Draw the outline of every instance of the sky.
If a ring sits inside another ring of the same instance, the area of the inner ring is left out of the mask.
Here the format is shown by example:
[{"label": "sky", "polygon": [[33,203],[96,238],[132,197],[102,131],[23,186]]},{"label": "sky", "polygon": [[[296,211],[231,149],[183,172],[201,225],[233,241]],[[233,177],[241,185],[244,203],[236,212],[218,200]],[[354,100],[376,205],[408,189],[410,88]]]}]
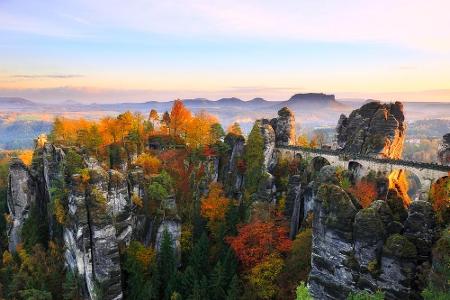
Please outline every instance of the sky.
[{"label": "sky", "polygon": [[260,97],[270,100],[285,100],[295,93],[316,92],[334,93],[339,98],[373,98],[388,101],[450,101],[450,1],[446,0],[352,0],[210,0],[206,1],[100,0],[54,0],[0,0],[0,96],[16,96],[38,101],[51,102],[71,100],[86,102],[138,102],[152,100],[166,101],[178,98],[203,98],[239,97],[245,100]]}]

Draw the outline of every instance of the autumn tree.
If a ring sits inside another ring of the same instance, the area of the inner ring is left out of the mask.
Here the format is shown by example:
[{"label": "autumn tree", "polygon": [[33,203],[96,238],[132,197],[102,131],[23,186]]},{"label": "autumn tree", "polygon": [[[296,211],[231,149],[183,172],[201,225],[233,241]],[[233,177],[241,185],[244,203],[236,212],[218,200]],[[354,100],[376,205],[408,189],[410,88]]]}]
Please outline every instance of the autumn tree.
[{"label": "autumn tree", "polygon": [[179,99],[175,100],[170,113],[170,124],[169,126],[170,130],[170,134],[177,136],[185,137],[188,126],[192,118],[191,112],[185,106],[183,102]]},{"label": "autumn tree", "polygon": [[257,219],[248,224],[241,226],[238,230],[238,235],[234,237],[227,237],[228,242],[238,258],[247,269],[261,262],[271,254],[275,253],[284,254],[288,253],[291,247],[291,241],[288,239],[287,230],[284,226],[276,226],[272,221],[263,222]]},{"label": "autumn tree", "polygon": [[213,234],[217,237],[219,232],[219,228],[224,220],[227,212],[230,200],[225,197],[223,190],[222,185],[218,183],[211,183],[209,187],[209,191],[208,196],[203,198],[201,201],[201,214],[204,218],[208,220],[208,226]]},{"label": "autumn tree", "polygon": [[265,259],[260,263],[253,267],[247,277],[249,282],[252,287],[251,293],[256,293],[259,299],[272,299],[279,293],[279,288],[276,281],[283,268],[284,264],[283,259],[277,254],[271,254]]},{"label": "autumn tree", "polygon": [[148,153],[142,153],[137,157],[136,161],[136,165],[142,167],[146,175],[154,174],[158,172],[160,169],[161,165],[161,161],[156,157]]},{"label": "autumn tree", "polygon": [[377,192],[375,184],[366,180],[362,180],[358,182],[354,185],[355,186],[349,188],[348,190],[352,195],[356,197],[363,208],[365,208],[369,206],[375,200],[377,196]]},{"label": "autumn tree", "polygon": [[217,123],[217,118],[211,115],[204,111],[201,111],[194,116],[185,126],[186,130],[186,142],[190,147],[195,148],[211,143],[211,126]]},{"label": "autumn tree", "polygon": [[149,114],[148,120],[153,123],[154,126],[156,122],[159,121],[159,116],[156,110],[155,109],[151,109],[150,113]]},{"label": "autumn tree", "polygon": [[229,126],[227,130],[229,134],[230,133],[237,135],[242,135],[242,131],[240,126],[238,122],[235,122]]},{"label": "autumn tree", "polygon": [[307,136],[304,134],[300,135],[299,135],[297,139],[297,145],[301,147],[309,147],[309,144]]}]

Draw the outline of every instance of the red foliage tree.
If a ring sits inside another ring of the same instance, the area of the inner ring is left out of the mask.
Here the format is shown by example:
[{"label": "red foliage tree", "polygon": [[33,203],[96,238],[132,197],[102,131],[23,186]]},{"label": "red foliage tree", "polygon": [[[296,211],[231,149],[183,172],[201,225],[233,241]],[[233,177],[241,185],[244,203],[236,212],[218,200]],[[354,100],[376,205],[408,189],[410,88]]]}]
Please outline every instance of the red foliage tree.
[{"label": "red foliage tree", "polygon": [[371,203],[375,200],[377,196],[377,192],[375,184],[371,182],[363,180],[359,181],[361,182],[356,183],[354,187],[349,188],[349,192],[356,197],[363,208],[369,207]]},{"label": "red foliage tree", "polygon": [[272,222],[263,222],[259,220],[254,220],[254,221],[239,228],[238,231],[238,235],[234,237],[228,237],[227,241],[236,254],[238,258],[246,268],[252,267],[261,262],[271,254],[276,253],[285,254],[290,251],[292,242],[288,239],[287,230],[284,226],[277,226]]}]

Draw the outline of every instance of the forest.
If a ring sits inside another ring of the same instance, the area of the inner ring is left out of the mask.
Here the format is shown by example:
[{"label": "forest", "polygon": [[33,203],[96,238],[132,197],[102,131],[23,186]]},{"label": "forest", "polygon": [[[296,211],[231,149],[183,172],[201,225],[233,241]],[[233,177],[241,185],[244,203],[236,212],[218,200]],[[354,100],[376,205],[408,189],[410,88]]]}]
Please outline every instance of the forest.
[{"label": "forest", "polygon": [[[276,190],[273,198],[264,199],[264,183],[267,179],[264,169],[264,139],[257,121],[249,135],[244,138],[238,122],[224,129],[216,117],[203,111],[193,114],[185,107],[182,101],[175,101],[171,110],[164,112],[150,111],[148,116],[127,111],[115,117],[105,117],[97,121],[56,117],[50,134],[36,139],[36,149],[49,142],[65,151],[64,179],[51,188],[51,201],[43,212],[41,207],[32,206],[21,230],[22,241],[14,251],[10,251],[6,234],[11,217],[6,204],[8,156],[3,158],[0,169],[0,212],[4,217],[0,219],[0,248],[2,255],[0,266],[0,297],[7,299],[85,299],[85,287],[79,276],[65,265],[63,228],[71,222],[69,191],[77,180],[77,185],[91,196],[91,204],[99,213],[91,219],[107,217],[106,200],[93,184],[96,175],[88,167],[85,160],[93,156],[104,170],[115,170],[124,173],[134,168],[142,169],[144,175],[140,183],[144,188],[144,194],[134,193],[129,196],[134,215],[157,223],[166,220],[175,220],[181,224],[179,239],[175,239],[170,228],[165,228],[158,239],[132,238],[127,242],[119,243],[119,261],[124,299],[310,299],[307,284],[311,266],[312,226],[312,213],[302,222],[294,236],[290,236],[289,217],[286,212],[292,209],[286,200],[291,176],[298,175],[304,185],[319,177],[319,172],[309,159],[278,159],[273,171]],[[380,175],[372,172],[357,181],[348,170],[338,169],[332,175],[337,185],[354,199],[361,208],[367,208],[379,197]],[[449,181],[433,186],[430,197],[440,225],[445,227],[449,219],[448,198]],[[244,177],[242,193],[236,193],[222,169],[232,154],[232,147],[236,142],[246,140],[242,156],[236,158],[236,172]],[[446,299],[449,284],[441,281],[450,275],[448,265],[444,273],[437,274],[421,295],[426,299]],[[320,147],[324,143],[319,135],[310,140],[305,136],[299,136],[295,143],[304,147]],[[396,213],[401,214],[411,201],[399,182],[391,183],[397,186],[401,203]],[[351,293],[347,299],[385,299],[382,291],[371,294],[367,292]],[[443,260],[450,264],[450,237],[438,245]],[[39,150],[34,153],[24,152],[19,154],[20,159],[30,167],[36,164]],[[95,289],[96,299],[106,299],[107,288],[97,283]],[[218,161],[218,178],[212,177],[212,161]]]}]

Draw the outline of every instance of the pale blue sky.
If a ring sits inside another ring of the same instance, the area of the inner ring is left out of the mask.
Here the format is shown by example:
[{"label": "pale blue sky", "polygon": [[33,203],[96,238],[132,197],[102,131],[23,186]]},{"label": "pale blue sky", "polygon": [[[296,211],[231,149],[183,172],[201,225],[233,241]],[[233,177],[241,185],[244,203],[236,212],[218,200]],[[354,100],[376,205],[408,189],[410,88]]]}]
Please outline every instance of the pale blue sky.
[{"label": "pale blue sky", "polygon": [[255,1],[26,1],[0,0],[0,96],[21,96],[43,101],[53,101],[71,99],[89,102],[168,100],[175,98],[202,97],[216,98],[234,96],[249,99],[259,96],[275,100],[285,99],[296,92],[320,92],[335,93],[339,97],[374,97],[407,101],[428,100],[450,100],[450,18],[446,15],[450,9],[450,2],[441,0],[427,1],[331,1]]}]

